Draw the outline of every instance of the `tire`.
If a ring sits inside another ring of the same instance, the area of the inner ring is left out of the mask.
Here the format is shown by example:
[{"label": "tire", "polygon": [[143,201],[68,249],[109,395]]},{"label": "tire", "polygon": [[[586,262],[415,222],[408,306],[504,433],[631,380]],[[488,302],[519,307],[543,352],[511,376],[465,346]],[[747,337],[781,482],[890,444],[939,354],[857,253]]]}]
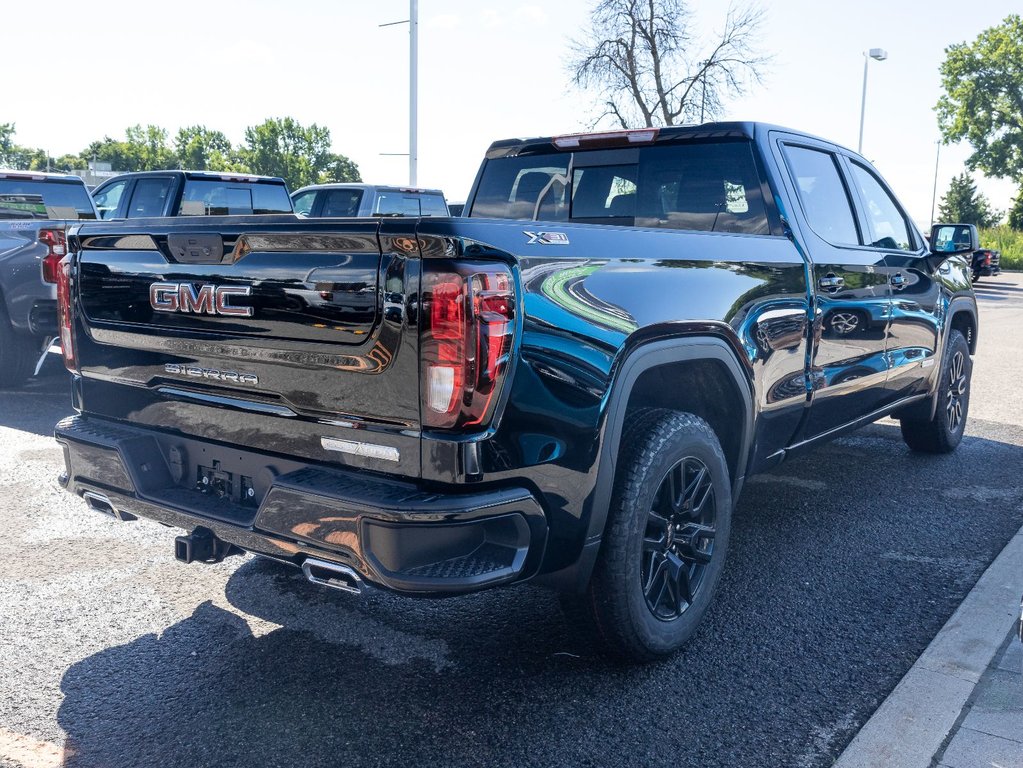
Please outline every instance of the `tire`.
[{"label": "tire", "polygon": [[961,442],[968,414],[972,365],[968,344],[962,333],[951,329],[943,357],[939,382],[938,404],[933,419],[927,420],[903,418],[900,422],[903,439],[913,451],[930,453],[948,453],[954,450]]},{"label": "tire", "polygon": [[974,271],[972,274],[972,282],[974,283],[978,282],[980,278],[982,275],[980,271]]},{"label": "tire", "polygon": [[0,305],[0,388],[9,388],[21,385],[31,373],[38,356],[33,337],[17,333],[11,326],[4,308]]},{"label": "tire", "polygon": [[721,576],[728,546],[732,503],[726,459],[716,435],[706,422],[691,414],[659,409],[646,409],[630,414],[630,423],[624,433],[606,530],[594,572],[585,595],[585,603],[600,644],[612,656],[627,662],[648,662],[673,653],[691,637],[710,603]]}]

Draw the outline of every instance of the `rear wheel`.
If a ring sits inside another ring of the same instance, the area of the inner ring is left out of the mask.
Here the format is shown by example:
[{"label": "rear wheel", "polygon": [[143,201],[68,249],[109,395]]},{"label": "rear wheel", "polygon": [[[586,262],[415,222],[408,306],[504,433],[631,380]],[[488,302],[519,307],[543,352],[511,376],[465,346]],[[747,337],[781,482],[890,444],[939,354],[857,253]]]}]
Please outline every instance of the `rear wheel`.
[{"label": "rear wheel", "polygon": [[968,413],[972,364],[968,343],[959,330],[951,330],[949,336],[944,355],[940,374],[938,404],[933,418],[929,420],[911,419],[902,419],[900,423],[903,439],[912,450],[931,453],[948,453],[955,449],[962,439]]},{"label": "rear wheel", "polygon": [[0,388],[8,388],[20,385],[30,374],[37,357],[35,344],[32,337],[17,333],[12,327],[2,306],[0,306]]},{"label": "rear wheel", "polygon": [[586,594],[586,605],[601,642],[611,654],[629,661],[648,661],[674,652],[690,638],[710,603],[722,571],[729,540],[731,501],[727,464],[718,439],[707,423],[692,414],[650,409],[635,412],[626,431],[600,556]]}]

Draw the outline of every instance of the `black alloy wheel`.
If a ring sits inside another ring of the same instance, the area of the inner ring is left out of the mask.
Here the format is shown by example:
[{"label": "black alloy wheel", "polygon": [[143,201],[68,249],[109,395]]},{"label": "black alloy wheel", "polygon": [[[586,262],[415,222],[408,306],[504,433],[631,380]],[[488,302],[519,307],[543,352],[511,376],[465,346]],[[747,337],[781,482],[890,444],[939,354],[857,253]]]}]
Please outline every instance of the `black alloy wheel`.
[{"label": "black alloy wheel", "polygon": [[948,368],[948,378],[946,394],[945,407],[949,430],[953,432],[958,431],[965,415],[964,402],[968,393],[969,381],[968,375],[965,370],[965,354],[960,350],[956,350],[953,355]]},{"label": "black alloy wheel", "polygon": [[706,465],[696,457],[688,456],[676,463],[662,479],[652,506],[647,515],[641,570],[641,581],[647,606],[654,616],[665,621],[676,619],[692,604],[703,583],[706,572],[714,553],[715,525],[715,504],[713,480]]},{"label": "black alloy wheel", "polygon": [[571,618],[581,618],[595,630],[598,643],[612,656],[628,662],[652,661],[676,651],[692,636],[711,602],[722,573],[728,547],[732,504],[729,466],[716,433],[706,421],[690,413],[661,409],[642,408],[629,411],[622,435],[613,491],[598,559],[584,596],[564,596],[562,602]]},{"label": "black alloy wheel", "polygon": [[927,416],[921,416],[921,410],[918,405],[909,415],[900,417],[901,430],[904,441],[912,450],[929,453],[948,453],[955,449],[962,439],[968,415],[972,366],[969,346],[964,335],[958,329],[951,329],[946,343],[937,385],[937,403],[932,417],[929,408],[934,401],[927,401],[924,405],[928,406]]}]

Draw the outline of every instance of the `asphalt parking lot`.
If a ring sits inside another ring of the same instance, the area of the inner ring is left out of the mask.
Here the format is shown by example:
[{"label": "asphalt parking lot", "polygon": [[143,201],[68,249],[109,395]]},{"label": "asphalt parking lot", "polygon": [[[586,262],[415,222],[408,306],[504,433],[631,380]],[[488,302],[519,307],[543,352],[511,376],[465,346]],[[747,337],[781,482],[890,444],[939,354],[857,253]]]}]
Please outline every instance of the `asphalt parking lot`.
[{"label": "asphalt parking lot", "polygon": [[1023,354],[1023,276],[1005,275],[980,282],[981,332],[967,436],[956,454],[938,457],[912,455],[904,446],[894,421],[876,424],[749,482],[737,510],[729,563],[716,601],[692,643],[669,661],[639,668],[616,668],[597,655],[563,618],[555,596],[530,585],[449,600],[414,600],[379,593],[357,599],[309,585],[295,572],[246,556],[214,566],[183,566],[173,560],[173,531],[150,522],[119,523],[92,512],[56,486],[62,455],[50,436],[53,424],[69,412],[66,378],[54,367],[24,390],[0,395],[0,766],[44,766],[497,765],[828,766],[904,674],[1023,521],[1023,403],[1018,393]]}]

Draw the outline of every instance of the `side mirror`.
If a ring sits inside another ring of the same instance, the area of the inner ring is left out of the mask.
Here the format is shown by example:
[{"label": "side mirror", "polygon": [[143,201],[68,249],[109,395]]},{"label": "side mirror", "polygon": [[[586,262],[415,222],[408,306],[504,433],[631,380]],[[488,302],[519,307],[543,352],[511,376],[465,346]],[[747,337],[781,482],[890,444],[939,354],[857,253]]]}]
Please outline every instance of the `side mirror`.
[{"label": "side mirror", "polygon": [[937,224],[932,227],[930,241],[930,250],[932,254],[947,258],[953,255],[971,253],[980,248],[978,231],[974,225],[962,224]]}]

